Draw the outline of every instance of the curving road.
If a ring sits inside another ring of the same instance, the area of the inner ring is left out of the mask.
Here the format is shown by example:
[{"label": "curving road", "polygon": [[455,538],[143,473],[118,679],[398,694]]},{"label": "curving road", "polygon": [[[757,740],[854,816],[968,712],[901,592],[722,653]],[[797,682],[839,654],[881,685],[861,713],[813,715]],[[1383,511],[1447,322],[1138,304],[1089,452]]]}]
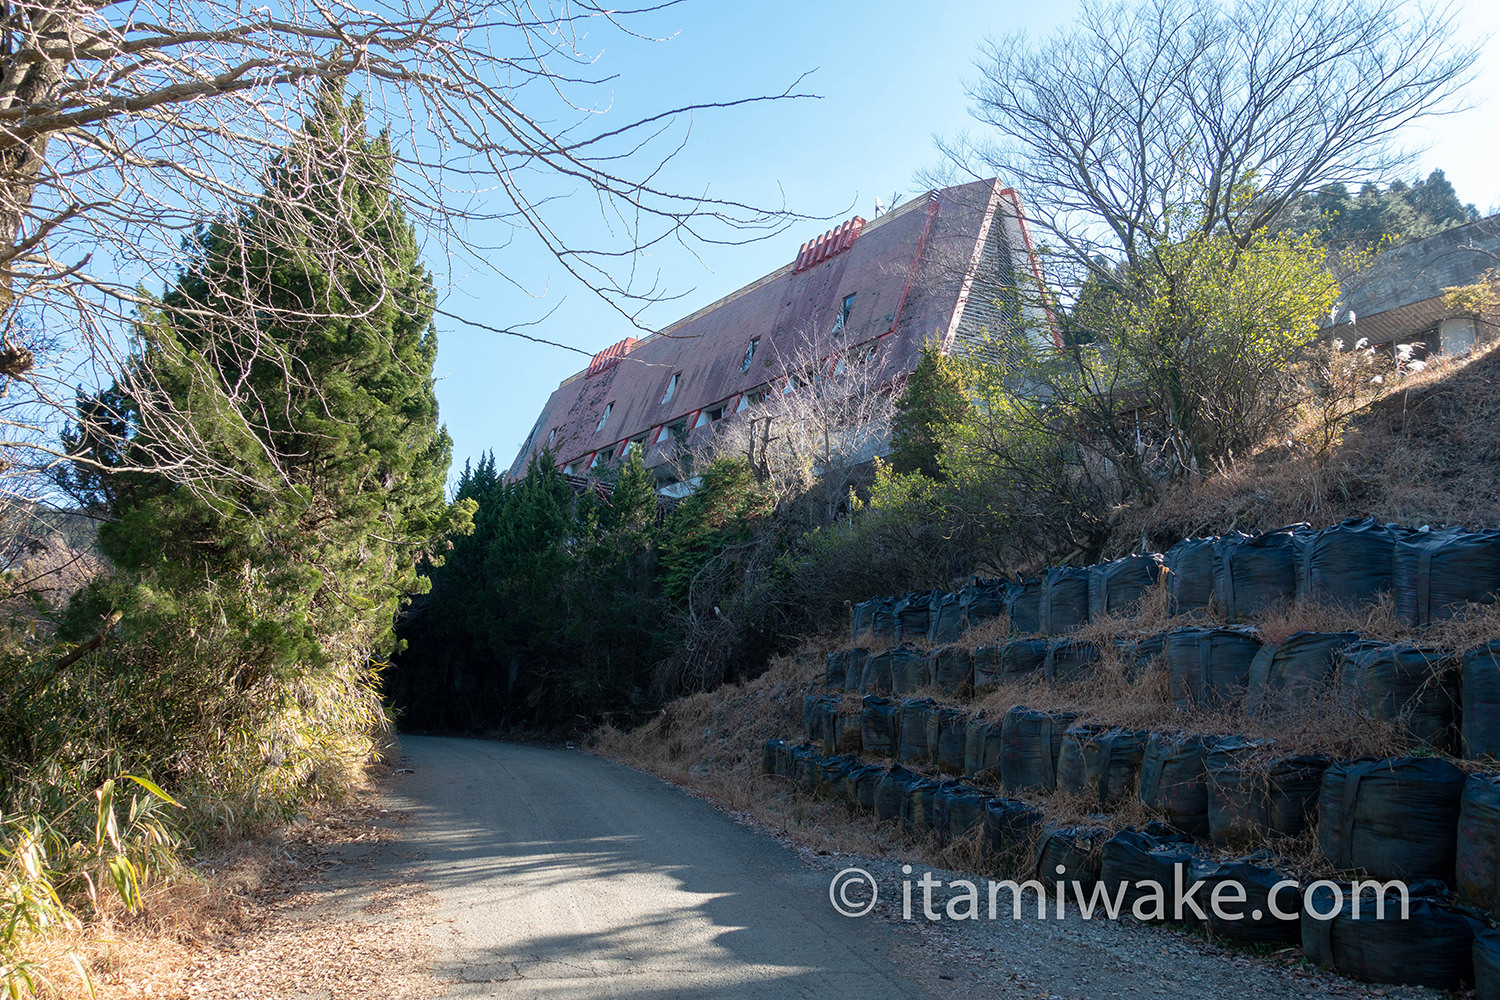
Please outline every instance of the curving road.
[{"label": "curving road", "polygon": [[437,898],[433,929],[441,977],[454,981],[450,997],[579,998],[768,998],[894,998],[931,996],[886,958],[894,939],[886,921],[845,919],[831,911],[827,874],[811,870],[770,838],[742,827],[703,802],[638,772],[577,752],[487,741],[407,736],[402,741],[409,773],[387,787],[394,806],[415,813],[422,858],[418,874]]}]

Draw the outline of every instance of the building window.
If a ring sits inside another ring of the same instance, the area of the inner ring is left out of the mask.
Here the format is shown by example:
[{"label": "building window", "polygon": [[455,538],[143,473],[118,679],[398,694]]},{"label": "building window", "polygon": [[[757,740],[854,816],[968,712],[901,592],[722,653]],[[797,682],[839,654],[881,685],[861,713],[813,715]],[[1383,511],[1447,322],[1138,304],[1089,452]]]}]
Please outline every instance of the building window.
[{"label": "building window", "polygon": [[661,402],[664,405],[671,401],[678,386],[682,372],[677,372],[672,375]]},{"label": "building window", "polygon": [[633,453],[641,450],[646,445],[646,435],[642,435],[634,439],[627,441],[622,450],[622,457],[627,458]]},{"label": "building window", "polygon": [[664,426],[661,430],[657,439],[657,443],[665,443],[672,440],[676,437],[685,434],[687,431],[686,419],[672,424]]},{"label": "building window", "polygon": [[759,389],[747,393],[743,395],[735,412],[741,412],[750,408],[764,403],[769,393],[764,389]]},{"label": "building window", "polygon": [[557,434],[557,429],[553,428],[549,433],[546,447],[550,449],[553,445]]},{"label": "building window", "polygon": [[722,419],[725,414],[725,405],[719,405],[714,407],[705,409],[701,412],[699,417],[694,426],[695,429],[709,425]]},{"label": "building window", "polygon": [[760,339],[761,338],[757,337],[751,339],[748,343],[744,354],[741,367],[739,371],[742,374],[746,373],[749,369]]},{"label": "building window", "polygon": [[602,431],[612,411],[613,403],[609,401],[606,405],[596,427],[596,433]]},{"label": "building window", "polygon": [[852,304],[857,294],[851,293],[843,298],[833,325],[832,333],[837,334],[843,330],[850,316],[852,309]]}]

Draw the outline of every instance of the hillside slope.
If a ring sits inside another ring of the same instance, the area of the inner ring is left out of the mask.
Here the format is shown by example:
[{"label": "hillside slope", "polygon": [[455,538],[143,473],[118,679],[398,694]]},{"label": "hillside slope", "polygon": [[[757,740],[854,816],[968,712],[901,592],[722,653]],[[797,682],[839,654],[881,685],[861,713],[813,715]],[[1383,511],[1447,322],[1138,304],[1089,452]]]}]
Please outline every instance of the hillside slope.
[{"label": "hillside slope", "polygon": [[1482,351],[1409,378],[1363,407],[1350,420],[1340,441],[1322,457],[1300,440],[1276,444],[1213,476],[1172,488],[1156,506],[1122,515],[1116,539],[1121,548],[1138,548],[1141,542],[1163,551],[1179,538],[1268,529],[1305,520],[1321,527],[1354,516],[1418,526],[1424,524],[1500,525],[1500,344]]}]

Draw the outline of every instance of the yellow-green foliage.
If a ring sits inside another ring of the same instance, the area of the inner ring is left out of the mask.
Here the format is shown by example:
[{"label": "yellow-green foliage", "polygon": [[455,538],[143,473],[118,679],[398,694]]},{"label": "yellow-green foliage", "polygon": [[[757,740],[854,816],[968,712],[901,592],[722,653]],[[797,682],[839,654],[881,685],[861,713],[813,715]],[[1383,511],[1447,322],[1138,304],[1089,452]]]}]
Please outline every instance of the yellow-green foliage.
[{"label": "yellow-green foliage", "polygon": [[1500,305],[1500,269],[1492,269],[1484,274],[1479,281],[1468,285],[1448,287],[1444,291],[1444,307],[1449,313],[1463,315],[1474,315],[1494,309]]},{"label": "yellow-green foliage", "polygon": [[[155,783],[129,774],[107,780],[89,796],[78,798],[57,816],[0,815],[0,1000],[16,1000],[36,994],[45,982],[32,950],[34,944],[56,930],[80,924],[80,912],[100,910],[111,892],[129,912],[140,907],[142,889],[158,872],[173,865],[178,838],[173,821],[163,810],[181,807]],[[87,972],[75,959],[75,969],[87,984]]]}]

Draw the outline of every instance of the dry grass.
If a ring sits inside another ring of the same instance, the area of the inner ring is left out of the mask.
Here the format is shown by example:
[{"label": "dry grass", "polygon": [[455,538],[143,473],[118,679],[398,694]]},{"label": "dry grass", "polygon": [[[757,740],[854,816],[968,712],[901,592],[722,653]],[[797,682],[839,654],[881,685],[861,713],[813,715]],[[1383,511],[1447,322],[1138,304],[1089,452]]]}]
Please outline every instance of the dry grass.
[{"label": "dry grass", "polygon": [[1124,551],[1146,539],[1161,550],[1181,538],[1220,534],[1233,530],[1263,530],[1301,521],[1330,525],[1353,515],[1404,524],[1500,524],[1500,344],[1491,344],[1464,358],[1433,364],[1422,373],[1405,378],[1362,408],[1350,421],[1339,443],[1320,457],[1304,435],[1277,442],[1209,477],[1174,487],[1152,508],[1122,510],[1115,534],[1116,546]]},{"label": "dry grass", "polygon": [[[393,841],[403,818],[378,809],[367,787],[342,806],[315,809],[298,822],[264,838],[241,843],[145,890],[143,908],[131,915],[118,907],[106,910],[97,921],[56,942],[46,972],[53,988],[45,996],[70,999],[91,996],[63,952],[68,948],[83,960],[99,999],[324,996],[383,998],[394,995],[426,995],[432,987],[426,967],[426,936],[418,922],[327,912],[316,891],[325,870],[341,867],[340,851]],[[390,883],[373,888],[362,911],[372,916],[399,908],[404,919],[425,910],[425,892],[417,885]]]}]

